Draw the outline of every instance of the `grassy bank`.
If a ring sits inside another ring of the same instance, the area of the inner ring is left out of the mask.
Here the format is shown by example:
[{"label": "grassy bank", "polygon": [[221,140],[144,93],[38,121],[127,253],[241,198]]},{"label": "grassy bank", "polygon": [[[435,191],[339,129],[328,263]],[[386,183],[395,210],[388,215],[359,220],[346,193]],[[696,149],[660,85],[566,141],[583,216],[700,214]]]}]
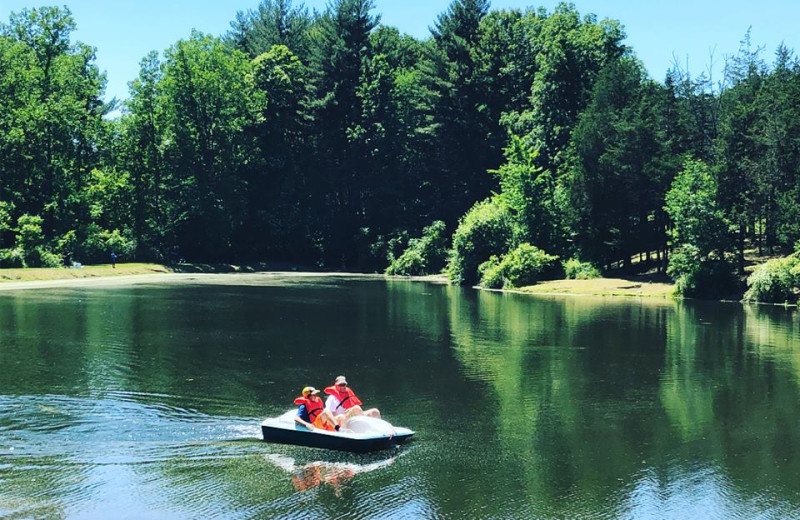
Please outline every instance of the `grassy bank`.
[{"label": "grassy bank", "polygon": [[[38,268],[0,269],[0,285],[4,282],[48,281],[138,275],[145,275],[175,273],[234,273],[266,271],[306,271],[302,268],[262,264],[255,265],[205,264],[182,264],[175,266],[151,263],[124,263],[112,268],[110,264],[85,266],[78,268]],[[560,280],[548,281],[512,290],[516,292],[535,294],[590,295],[603,296],[625,296],[667,298],[673,296],[674,284],[609,278],[600,278],[589,280]],[[422,277],[412,277],[417,280],[440,283],[448,283],[446,277],[441,275]]]},{"label": "grassy bank", "polygon": [[53,268],[20,268],[0,269],[0,283],[5,282],[43,281],[73,279],[149,274],[178,272],[173,268],[160,264],[144,263],[127,263],[118,265],[114,269],[110,264],[85,266],[78,268],[57,267]]},{"label": "grassy bank", "polygon": [[291,264],[272,262],[263,262],[248,264],[220,264],[186,263],[167,265],[155,263],[118,263],[115,268],[109,264],[87,265],[77,268],[56,267],[52,268],[0,268],[0,285],[4,282],[34,282],[88,279],[137,275],[145,275],[179,273],[211,273],[215,274],[236,273],[252,273],[270,271],[319,272],[321,270],[310,267]]},{"label": "grassy bank", "polygon": [[557,294],[611,296],[646,297],[659,298],[668,298],[673,296],[675,288],[673,284],[612,278],[598,278],[587,280],[557,280],[542,282],[532,286],[528,286],[515,290],[522,293],[539,294]]}]

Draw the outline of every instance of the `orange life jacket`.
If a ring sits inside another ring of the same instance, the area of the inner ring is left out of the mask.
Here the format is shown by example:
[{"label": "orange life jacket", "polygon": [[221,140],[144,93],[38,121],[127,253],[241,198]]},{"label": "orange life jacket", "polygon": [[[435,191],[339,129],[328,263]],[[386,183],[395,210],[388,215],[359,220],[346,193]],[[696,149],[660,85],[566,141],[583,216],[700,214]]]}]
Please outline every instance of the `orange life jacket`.
[{"label": "orange life jacket", "polygon": [[310,419],[309,422],[313,423],[317,417],[323,410],[323,402],[320,398],[318,401],[313,402],[306,397],[299,397],[294,400],[294,404],[301,405],[305,405],[306,411]]},{"label": "orange life jacket", "polygon": [[335,396],[339,401],[339,406],[346,410],[362,403],[355,395],[349,387],[344,390],[344,392],[340,391],[336,386],[332,386],[325,388],[324,393]]}]

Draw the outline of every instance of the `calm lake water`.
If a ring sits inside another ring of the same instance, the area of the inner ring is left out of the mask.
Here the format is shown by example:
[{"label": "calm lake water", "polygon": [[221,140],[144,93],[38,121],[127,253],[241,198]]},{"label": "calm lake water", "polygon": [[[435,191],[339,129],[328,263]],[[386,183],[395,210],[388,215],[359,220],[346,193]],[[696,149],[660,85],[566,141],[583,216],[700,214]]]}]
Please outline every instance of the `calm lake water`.
[{"label": "calm lake water", "polygon": [[[255,519],[259,518],[362,519],[800,519],[800,319],[796,310],[734,304],[506,295],[424,283],[352,277],[233,276],[206,285],[198,282],[106,288],[64,288],[0,293],[0,518],[73,519]],[[416,440],[398,450],[364,456],[261,442],[260,420],[286,411],[303,385],[326,386],[342,372],[367,405],[379,407],[391,422],[417,430]]]}]

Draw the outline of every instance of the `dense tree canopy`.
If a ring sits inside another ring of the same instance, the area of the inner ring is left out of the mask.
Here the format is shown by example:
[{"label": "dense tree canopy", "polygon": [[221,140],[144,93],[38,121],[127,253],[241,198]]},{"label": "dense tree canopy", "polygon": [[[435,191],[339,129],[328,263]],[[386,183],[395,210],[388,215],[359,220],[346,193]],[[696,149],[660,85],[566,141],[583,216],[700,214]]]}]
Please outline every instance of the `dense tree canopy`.
[{"label": "dense tree canopy", "polygon": [[144,56],[119,118],[105,117],[116,105],[103,102],[105,77],[95,64],[94,49],[71,39],[77,23],[66,8],[24,9],[0,26],[0,265],[41,265],[73,260],[103,261],[113,249],[124,259],[274,260],[357,270],[383,270],[394,259],[416,271],[442,268],[442,237],[453,237],[450,270],[455,280],[475,282],[479,264],[519,250],[592,263],[602,270],[666,268],[670,251],[677,253],[669,272],[681,276],[681,261],[718,262],[741,272],[746,249],[789,253],[800,236],[800,67],[791,50],[781,46],[770,66],[746,39],[739,54],[729,59],[719,87],[678,69],[668,71],[662,83],[648,77],[618,22],[581,14],[569,3],[553,9],[491,10],[487,0],[455,0],[431,25],[431,37],[420,41],[382,24],[371,0],[335,0],[321,13],[290,0],[263,0],[256,10],[237,13],[227,35],[190,34],[167,49]]}]

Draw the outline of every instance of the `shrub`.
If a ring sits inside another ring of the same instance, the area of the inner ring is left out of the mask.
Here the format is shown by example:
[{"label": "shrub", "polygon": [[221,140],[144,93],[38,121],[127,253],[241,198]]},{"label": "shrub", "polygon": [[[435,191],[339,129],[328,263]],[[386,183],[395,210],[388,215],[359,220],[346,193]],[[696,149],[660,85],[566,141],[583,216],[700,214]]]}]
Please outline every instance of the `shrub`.
[{"label": "shrub", "polygon": [[12,216],[15,206],[13,203],[5,201],[0,201],[0,232],[8,231],[13,229],[13,218]]},{"label": "shrub", "polygon": [[598,268],[589,262],[582,262],[576,258],[572,258],[563,263],[564,270],[566,279],[584,280],[598,278],[602,277],[602,274]]},{"label": "shrub", "polygon": [[62,261],[60,256],[43,247],[39,247],[25,257],[25,262],[27,267],[58,267],[62,265]]},{"label": "shrub", "polygon": [[124,258],[130,258],[135,250],[136,245],[135,241],[126,237],[116,229],[112,231],[105,230],[94,224],[91,224],[88,230],[87,237],[78,256],[86,263],[108,263],[110,252],[115,252],[120,260]]},{"label": "shrub", "polygon": [[675,249],[671,255],[667,273],[676,281],[676,293],[686,297],[710,299],[716,299],[734,294],[739,290],[739,281],[736,276],[734,265],[726,259],[701,259],[698,247],[687,244]]},{"label": "shrub", "polygon": [[505,284],[504,275],[499,256],[493,255],[486,261],[479,265],[478,270],[480,281],[480,286],[488,288],[503,288]]},{"label": "shrub", "polygon": [[448,239],[446,226],[443,221],[434,221],[432,224],[424,228],[422,237],[418,243],[418,247],[421,255],[426,261],[429,273],[440,273],[444,268],[447,260],[448,248]]},{"label": "shrub", "polygon": [[426,274],[426,261],[419,252],[412,244],[401,256],[391,263],[385,272],[389,275],[395,275],[416,276]]},{"label": "shrub", "polygon": [[528,243],[523,243],[500,259],[493,255],[478,268],[481,275],[481,286],[491,288],[505,288],[520,287],[533,284],[541,280],[555,278],[559,272],[558,257],[547,253]]},{"label": "shrub", "polygon": [[43,246],[45,240],[42,228],[43,219],[40,216],[25,214],[19,217],[17,230],[18,234],[17,241],[18,246],[22,249],[23,256],[27,258],[30,255],[38,248]]},{"label": "shrub", "polygon": [[430,226],[424,227],[421,239],[410,239],[407,249],[397,258],[392,260],[389,266],[386,270],[386,274],[393,275],[406,275],[411,276],[438,273],[442,271],[447,257],[447,244],[446,227],[443,221],[435,221]]},{"label": "shrub", "polygon": [[448,266],[448,274],[451,281],[461,284],[474,284],[479,279],[478,266],[494,255],[498,255],[507,251],[512,241],[513,233],[513,226],[511,217],[507,207],[496,199],[492,198],[476,203],[462,218],[453,236],[453,243]]},{"label": "shrub", "polygon": [[748,289],[744,296],[745,301],[755,301],[772,303],[791,302],[796,301],[797,297],[795,291],[800,283],[800,259],[794,256],[770,260],[756,268],[752,274],[747,278]]},{"label": "shrub", "polygon": [[[51,252],[45,243],[46,241],[42,227],[43,221],[42,217],[36,215],[22,214],[17,221],[17,250],[21,256],[24,267],[52,267],[59,266],[61,262],[59,256]],[[13,253],[9,259],[11,262],[15,261],[14,255],[18,253]]]},{"label": "shrub", "polygon": [[23,253],[20,247],[0,250],[0,268],[21,268],[25,266]]}]

